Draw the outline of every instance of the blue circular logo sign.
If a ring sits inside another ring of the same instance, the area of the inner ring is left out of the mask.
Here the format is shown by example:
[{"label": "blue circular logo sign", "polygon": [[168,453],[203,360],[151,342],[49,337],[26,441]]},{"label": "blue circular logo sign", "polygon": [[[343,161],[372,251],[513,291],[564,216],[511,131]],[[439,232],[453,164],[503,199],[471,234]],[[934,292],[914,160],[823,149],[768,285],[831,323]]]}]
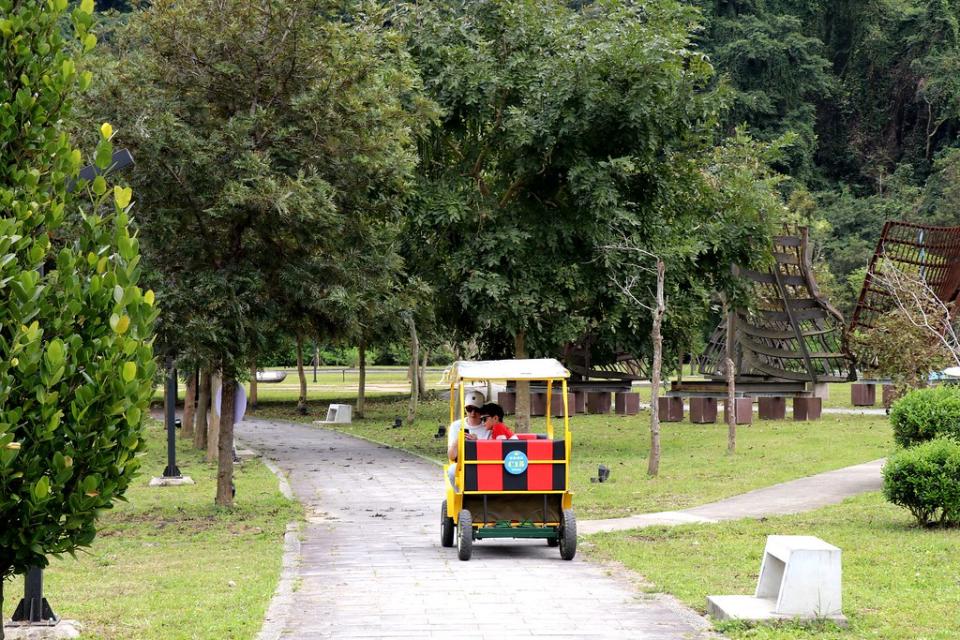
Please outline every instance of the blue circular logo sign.
[{"label": "blue circular logo sign", "polygon": [[528,459],[525,453],[519,450],[515,450],[508,453],[504,458],[504,466],[506,471],[512,474],[517,475],[524,473],[527,469],[528,465]]}]

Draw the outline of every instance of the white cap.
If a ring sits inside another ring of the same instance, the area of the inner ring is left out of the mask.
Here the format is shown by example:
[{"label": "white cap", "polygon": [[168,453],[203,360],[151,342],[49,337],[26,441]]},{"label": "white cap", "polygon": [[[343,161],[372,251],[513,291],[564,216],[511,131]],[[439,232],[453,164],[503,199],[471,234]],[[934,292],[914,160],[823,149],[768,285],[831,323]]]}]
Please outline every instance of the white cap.
[{"label": "white cap", "polygon": [[481,408],[485,403],[485,397],[483,393],[475,390],[470,390],[465,392],[464,401],[464,407],[471,406]]}]

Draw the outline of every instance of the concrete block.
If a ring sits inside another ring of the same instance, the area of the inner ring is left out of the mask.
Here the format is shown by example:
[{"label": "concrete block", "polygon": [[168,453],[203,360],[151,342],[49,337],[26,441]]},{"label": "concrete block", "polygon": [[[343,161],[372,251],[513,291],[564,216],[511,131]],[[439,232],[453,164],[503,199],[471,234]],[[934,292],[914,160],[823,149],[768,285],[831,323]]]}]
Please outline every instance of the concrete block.
[{"label": "concrete block", "polygon": [[585,391],[574,392],[575,403],[574,401],[575,409],[575,413],[581,414],[586,413],[587,392]]},{"label": "concrete block", "polygon": [[[752,424],[753,410],[753,399],[748,397],[735,398],[734,405],[735,423],[739,425]],[[725,399],[723,403],[725,413],[728,409],[727,402]]]},{"label": "concrete block", "polygon": [[884,384],[882,390],[882,401],[883,407],[889,409],[892,404],[892,402],[896,400],[896,391],[893,385]]},{"label": "concrete block", "polygon": [[61,619],[54,624],[40,624],[20,623],[9,621],[5,622],[3,626],[5,640],[68,640],[82,637],[82,625],[78,621]]},{"label": "concrete block", "polygon": [[758,409],[759,419],[764,420],[781,420],[785,419],[786,413],[786,397],[760,397],[758,400]]},{"label": "concrete block", "polygon": [[812,386],[812,396],[820,398],[823,400],[829,400],[829,383],[814,383]]},{"label": "concrete block", "polygon": [[546,393],[530,393],[530,416],[544,416],[546,413]]},{"label": "concrete block", "polygon": [[717,417],[717,400],[714,398],[692,397],[689,399],[690,409],[690,419],[692,423],[699,424],[711,424],[716,423]]},{"label": "concrete block", "polygon": [[516,392],[511,392],[503,391],[498,394],[497,399],[498,404],[503,408],[505,415],[511,415],[515,414],[516,408]]},{"label": "concrete block", "polygon": [[195,484],[191,477],[187,476],[177,476],[173,477],[152,477],[149,483],[150,487],[182,486]]},{"label": "concrete block", "polygon": [[827,619],[843,622],[841,587],[842,570],[840,549],[814,536],[798,536],[770,535],[767,539],[759,577],[754,596],[707,596],[708,613],[718,619],[768,620],[783,619],[818,620]]},{"label": "concrete block", "polygon": [[876,402],[876,387],[874,384],[860,383],[855,383],[851,385],[851,402],[853,406],[874,406]]},{"label": "concrete block", "polygon": [[615,392],[615,413],[619,415],[635,415],[639,413],[640,397],[638,393],[628,392]]},{"label": "concrete block", "polygon": [[611,404],[611,396],[610,392],[587,392],[586,408],[588,413],[593,414],[606,414],[610,412]]},{"label": "concrete block", "polygon": [[346,404],[330,404],[325,420],[321,421],[316,421],[317,424],[348,424],[352,423],[352,405]]},{"label": "concrete block", "polygon": [[820,419],[822,411],[822,399],[815,397],[795,397],[793,403],[793,414],[794,420],[816,420]]},{"label": "concrete block", "polygon": [[659,418],[661,422],[678,422],[683,420],[684,414],[684,407],[682,397],[666,396],[658,397]]},{"label": "concrete block", "polygon": [[[551,395],[551,416],[556,417],[563,417],[563,394],[559,391],[554,391]],[[573,393],[567,392],[567,401],[568,415],[573,415],[575,408],[575,399]]]}]

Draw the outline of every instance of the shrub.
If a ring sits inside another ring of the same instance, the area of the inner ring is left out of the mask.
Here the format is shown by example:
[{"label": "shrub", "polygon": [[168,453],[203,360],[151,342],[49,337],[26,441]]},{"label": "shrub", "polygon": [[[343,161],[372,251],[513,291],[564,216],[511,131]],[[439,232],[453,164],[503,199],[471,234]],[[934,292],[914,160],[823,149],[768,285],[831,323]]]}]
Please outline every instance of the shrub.
[{"label": "shrub", "polygon": [[920,524],[925,526],[932,523],[960,525],[960,443],[947,438],[940,438],[899,452],[889,458],[883,469],[884,484],[883,491],[887,501],[908,509]]},{"label": "shrub", "polygon": [[897,446],[908,447],[942,436],[951,437],[960,442],[960,386],[950,385],[943,385],[938,387],[913,390],[894,403],[890,416]]}]

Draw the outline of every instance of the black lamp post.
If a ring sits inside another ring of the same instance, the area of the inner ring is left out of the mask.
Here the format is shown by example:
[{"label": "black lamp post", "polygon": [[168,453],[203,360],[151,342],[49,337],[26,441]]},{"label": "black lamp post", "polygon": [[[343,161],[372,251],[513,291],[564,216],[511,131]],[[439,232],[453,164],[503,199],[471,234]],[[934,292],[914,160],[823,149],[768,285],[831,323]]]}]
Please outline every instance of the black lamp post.
[{"label": "black lamp post", "polygon": [[181,473],[176,464],[176,424],[175,413],[177,397],[177,381],[176,370],[174,366],[174,360],[172,356],[167,356],[166,361],[167,373],[165,395],[165,421],[167,433],[167,451],[168,463],[163,473],[163,478],[181,478]]}]

